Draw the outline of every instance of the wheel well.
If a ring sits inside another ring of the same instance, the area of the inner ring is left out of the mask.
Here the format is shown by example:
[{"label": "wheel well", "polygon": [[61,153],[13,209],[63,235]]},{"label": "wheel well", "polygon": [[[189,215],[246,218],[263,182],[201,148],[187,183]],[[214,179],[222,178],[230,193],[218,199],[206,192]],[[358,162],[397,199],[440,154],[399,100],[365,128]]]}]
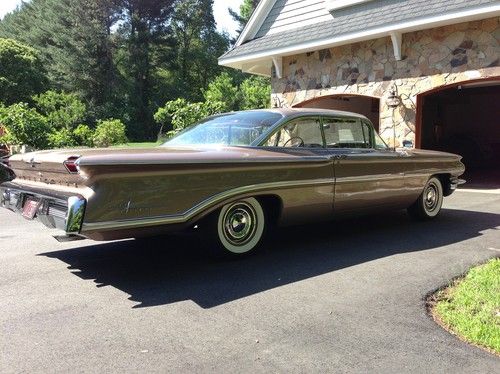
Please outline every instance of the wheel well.
[{"label": "wheel well", "polygon": [[282,201],[278,196],[274,195],[261,195],[256,197],[263,207],[266,215],[268,217],[271,224],[276,224],[281,216],[282,208]]},{"label": "wheel well", "polygon": [[451,187],[450,178],[451,180],[451,174],[447,173],[442,173],[444,174],[436,174],[432,176],[435,177],[439,179],[442,185],[443,189],[443,194],[444,196],[448,196],[453,192],[450,187]]}]

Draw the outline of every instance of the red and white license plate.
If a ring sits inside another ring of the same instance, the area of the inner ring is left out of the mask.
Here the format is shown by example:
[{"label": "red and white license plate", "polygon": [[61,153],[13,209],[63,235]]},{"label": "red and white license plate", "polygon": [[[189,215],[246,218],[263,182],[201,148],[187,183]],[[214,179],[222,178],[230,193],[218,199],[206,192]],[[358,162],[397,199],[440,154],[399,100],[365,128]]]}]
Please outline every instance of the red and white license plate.
[{"label": "red and white license plate", "polygon": [[22,216],[28,219],[32,219],[34,218],[40,204],[40,201],[37,200],[32,198],[27,198],[23,208]]}]

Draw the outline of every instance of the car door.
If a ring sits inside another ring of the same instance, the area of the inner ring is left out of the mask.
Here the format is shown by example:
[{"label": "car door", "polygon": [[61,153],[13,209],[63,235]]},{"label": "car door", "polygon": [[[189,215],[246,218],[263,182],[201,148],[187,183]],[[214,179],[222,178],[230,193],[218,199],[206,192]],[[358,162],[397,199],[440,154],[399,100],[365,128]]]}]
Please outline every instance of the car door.
[{"label": "car door", "polygon": [[407,202],[404,177],[405,171],[409,167],[403,154],[389,149],[378,136],[369,122],[355,117],[323,117],[323,129],[325,138],[326,148],[331,154],[334,161],[335,184],[334,207],[334,212],[343,212],[371,210],[387,207],[404,207]]}]

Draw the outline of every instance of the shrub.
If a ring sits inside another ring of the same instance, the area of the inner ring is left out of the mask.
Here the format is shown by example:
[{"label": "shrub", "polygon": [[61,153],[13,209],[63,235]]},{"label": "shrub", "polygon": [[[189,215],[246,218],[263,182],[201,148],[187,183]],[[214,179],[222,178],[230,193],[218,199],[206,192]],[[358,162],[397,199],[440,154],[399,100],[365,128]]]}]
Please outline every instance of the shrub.
[{"label": "shrub", "polygon": [[97,125],[93,138],[94,145],[98,147],[107,147],[113,144],[120,144],[124,143],[128,141],[125,132],[125,126],[120,120],[116,119],[108,119],[106,120],[100,120]]},{"label": "shrub", "polygon": [[33,99],[39,112],[46,116],[49,123],[54,129],[61,129],[66,128],[72,130],[85,119],[86,111],[86,105],[79,99],[77,95],[68,93],[49,90],[39,95],[34,96]]},{"label": "shrub", "polygon": [[4,108],[0,108],[0,122],[7,132],[2,137],[1,141],[7,144],[22,145],[27,145],[39,149],[45,149],[49,144],[48,138],[51,129],[45,117],[38,113],[35,109],[29,108],[27,103],[18,103]]},{"label": "shrub", "polygon": [[76,144],[73,134],[70,130],[65,128],[56,130],[48,135],[48,141],[51,148],[65,148],[77,145]]},{"label": "shrub", "polygon": [[243,81],[240,87],[242,99],[241,109],[261,109],[270,107],[271,91],[271,87],[270,82],[268,78],[261,77],[257,77],[253,76]]},{"label": "shrub", "polygon": [[73,132],[73,136],[75,140],[76,144],[91,147],[93,147],[94,144],[93,140],[94,134],[94,132],[89,126],[85,125],[79,125]]},{"label": "shrub", "polygon": [[193,103],[187,102],[183,97],[175,100],[167,102],[163,107],[158,109],[154,116],[155,121],[163,126],[170,121],[173,127],[173,130],[169,131],[167,135],[172,136],[187,127],[206,117],[223,111],[224,105],[223,103],[216,101],[214,102],[210,101]]}]

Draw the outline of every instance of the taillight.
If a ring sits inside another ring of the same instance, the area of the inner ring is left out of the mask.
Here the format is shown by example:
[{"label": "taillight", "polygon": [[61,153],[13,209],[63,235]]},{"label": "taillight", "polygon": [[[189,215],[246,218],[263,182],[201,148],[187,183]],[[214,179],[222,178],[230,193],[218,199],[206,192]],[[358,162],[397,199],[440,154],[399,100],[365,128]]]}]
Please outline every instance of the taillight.
[{"label": "taillight", "polygon": [[68,172],[74,174],[79,172],[78,168],[77,161],[79,158],[79,156],[71,156],[65,161],[63,163]]}]

